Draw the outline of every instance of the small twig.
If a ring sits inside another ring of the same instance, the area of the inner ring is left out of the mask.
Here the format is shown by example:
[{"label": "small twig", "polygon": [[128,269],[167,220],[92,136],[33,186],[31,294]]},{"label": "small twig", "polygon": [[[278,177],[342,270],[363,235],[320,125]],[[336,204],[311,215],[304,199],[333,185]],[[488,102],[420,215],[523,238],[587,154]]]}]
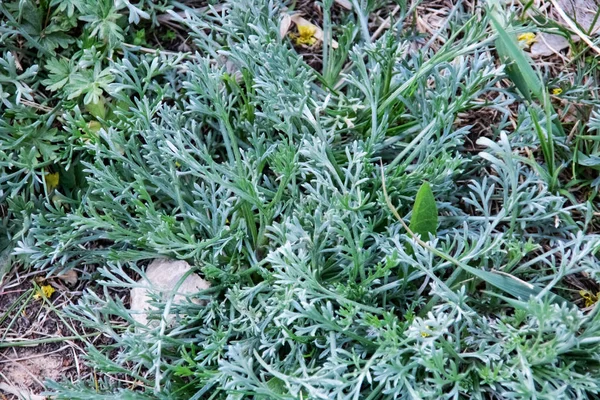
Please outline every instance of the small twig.
[{"label": "small twig", "polygon": [[21,347],[36,346],[40,344],[61,342],[69,340],[81,340],[81,338],[93,337],[102,335],[102,333],[91,333],[77,336],[53,337],[45,339],[28,340],[20,341],[11,341],[7,339],[0,343],[0,348]]},{"label": "small twig", "polygon": [[26,106],[34,108],[48,113],[53,111],[54,109],[25,99],[20,99],[20,103]]},{"label": "small twig", "polygon": [[400,9],[400,5],[397,5],[386,19],[379,27],[374,33],[371,37],[371,41],[374,42],[381,34],[384,30],[390,27],[391,19],[391,18],[395,16]]},{"label": "small twig", "polygon": [[567,138],[565,142],[565,144],[569,144],[570,143],[577,132],[576,131],[579,126],[581,121],[579,120],[577,120]]}]

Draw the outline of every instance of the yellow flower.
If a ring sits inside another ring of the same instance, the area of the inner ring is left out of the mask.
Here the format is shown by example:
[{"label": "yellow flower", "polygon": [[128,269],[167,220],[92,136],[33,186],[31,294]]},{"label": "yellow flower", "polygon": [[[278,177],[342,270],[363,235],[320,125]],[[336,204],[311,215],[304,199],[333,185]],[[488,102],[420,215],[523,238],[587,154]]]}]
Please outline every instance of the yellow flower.
[{"label": "yellow flower", "polygon": [[[422,337],[425,338],[432,336],[428,333],[424,331],[422,331],[421,334]],[[425,328],[429,330],[431,329],[430,326],[426,325]]]},{"label": "yellow flower", "polygon": [[38,300],[42,299],[42,297],[46,298],[50,298],[55,291],[55,289],[50,285],[42,285],[36,292],[33,297],[34,299]]},{"label": "yellow flower", "polygon": [[49,192],[53,190],[58,186],[59,182],[59,173],[49,173],[44,176],[44,179],[46,183],[47,188]]},{"label": "yellow flower", "polygon": [[557,96],[561,94],[564,91],[560,88],[556,88],[554,89],[553,89],[552,93],[553,95],[557,95]]},{"label": "yellow flower", "polygon": [[518,41],[525,44],[525,46],[529,47],[530,46],[537,41],[536,35],[535,34],[531,32],[527,32],[522,34],[517,37]]},{"label": "yellow flower", "polygon": [[317,30],[316,26],[307,24],[305,25],[298,24],[297,27],[298,31],[298,35],[292,35],[297,45],[312,45],[318,40],[313,36],[316,34]]},{"label": "yellow flower", "polygon": [[593,304],[597,303],[600,297],[600,292],[596,294],[592,293],[591,291],[585,290],[580,290],[579,293],[581,296],[585,301],[585,307],[589,307],[595,305]]}]

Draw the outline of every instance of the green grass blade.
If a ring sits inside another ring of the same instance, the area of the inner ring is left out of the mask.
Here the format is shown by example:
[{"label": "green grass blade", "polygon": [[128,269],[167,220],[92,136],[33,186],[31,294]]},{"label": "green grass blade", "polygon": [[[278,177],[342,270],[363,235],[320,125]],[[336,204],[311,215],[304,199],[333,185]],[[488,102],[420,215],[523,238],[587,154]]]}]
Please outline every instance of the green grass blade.
[{"label": "green grass blade", "polygon": [[499,19],[499,15],[497,11],[492,11],[491,16],[491,23],[498,36],[496,43],[496,47],[499,55],[508,66],[507,73],[524,96],[528,97],[528,93],[532,93],[534,97],[541,100],[543,95],[544,88],[540,78],[533,68],[528,58],[518,45],[516,39],[506,31]]}]

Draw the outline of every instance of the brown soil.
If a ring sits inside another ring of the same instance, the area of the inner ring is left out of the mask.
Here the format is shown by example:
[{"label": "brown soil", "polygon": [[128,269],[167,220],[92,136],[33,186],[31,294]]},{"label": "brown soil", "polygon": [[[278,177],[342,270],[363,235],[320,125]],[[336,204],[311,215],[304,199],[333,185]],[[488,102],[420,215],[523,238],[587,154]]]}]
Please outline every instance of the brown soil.
[{"label": "brown soil", "polygon": [[[84,360],[87,343],[74,337],[95,333],[67,318],[62,311],[67,306],[77,301],[83,291],[89,287],[93,290],[97,289],[91,279],[79,279],[70,283],[57,277],[47,279],[36,271],[23,273],[15,267],[0,286],[0,399],[16,399],[26,397],[41,399],[40,394],[46,390],[46,380],[61,380],[74,381],[86,379],[92,375],[93,371]],[[46,300],[33,298],[37,288],[42,285],[51,285],[56,291]],[[84,339],[100,347],[110,343],[110,339],[103,336],[92,336]]]}]

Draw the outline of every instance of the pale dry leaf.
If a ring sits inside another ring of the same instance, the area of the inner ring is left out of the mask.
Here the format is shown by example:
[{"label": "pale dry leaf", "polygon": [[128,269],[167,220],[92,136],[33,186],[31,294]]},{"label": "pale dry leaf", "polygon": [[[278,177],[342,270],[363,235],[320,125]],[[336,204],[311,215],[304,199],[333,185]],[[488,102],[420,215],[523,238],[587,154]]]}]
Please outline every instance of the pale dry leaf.
[{"label": "pale dry leaf", "polygon": [[[295,15],[291,16],[291,21],[298,26],[304,26],[311,27],[316,32],[312,35],[319,41],[323,41],[324,37],[324,33],[321,28],[313,24],[296,13]],[[331,47],[335,49],[339,46],[338,42],[331,38]]]},{"label": "pale dry leaf", "polygon": [[[598,10],[598,5],[596,1],[592,0],[558,0],[557,3],[567,16],[578,24],[586,33],[590,31],[590,35],[594,35],[600,31],[600,18],[594,23],[595,17]],[[537,35],[536,42],[531,47],[530,52],[533,57],[549,56],[569,47],[570,43],[566,38],[560,35],[545,33],[541,33]],[[557,23],[569,28],[567,21],[564,20],[555,9],[551,9],[552,14],[556,14],[554,18]],[[582,39],[577,35],[574,35],[570,38],[575,42]]]},{"label": "pale dry leaf", "polygon": [[549,56],[553,54],[557,53],[566,48],[569,47],[569,41],[564,37],[560,35],[551,34],[545,33],[539,33],[536,38],[536,42],[531,46],[530,50],[530,54],[535,57],[544,56]]},{"label": "pale dry leaf", "polygon": [[285,13],[281,16],[279,28],[280,38],[284,39],[290,29],[292,21],[292,17],[289,14]]},{"label": "pale dry leaf", "polygon": [[[191,295],[196,295],[199,291],[210,288],[210,284],[194,273],[189,274],[175,292],[174,291],[181,278],[190,271],[192,267],[186,261],[177,261],[161,259],[155,259],[147,268],[145,273],[147,280],[143,278],[137,282],[145,286],[142,288],[133,288],[131,291],[131,301],[130,308],[133,318],[142,325],[148,325],[147,311],[154,308],[149,304],[150,298],[148,295],[151,289],[161,297],[166,300],[173,295],[173,304],[184,303],[186,298]],[[169,320],[172,320],[174,316],[170,313]]]},{"label": "pale dry leaf", "polygon": [[347,0],[335,0],[335,3],[348,10],[352,10],[352,5],[351,1]]},{"label": "pale dry leaf", "polygon": [[71,286],[75,285],[77,283],[78,279],[78,275],[76,271],[74,270],[70,270],[62,274],[57,276],[57,279],[58,278],[66,283]]},{"label": "pale dry leaf", "polygon": [[219,56],[218,55],[217,61],[219,66],[224,66],[227,73],[234,78],[236,82],[240,83],[243,79],[242,73],[236,65],[235,63],[230,60],[227,54],[220,50],[216,52]]}]

